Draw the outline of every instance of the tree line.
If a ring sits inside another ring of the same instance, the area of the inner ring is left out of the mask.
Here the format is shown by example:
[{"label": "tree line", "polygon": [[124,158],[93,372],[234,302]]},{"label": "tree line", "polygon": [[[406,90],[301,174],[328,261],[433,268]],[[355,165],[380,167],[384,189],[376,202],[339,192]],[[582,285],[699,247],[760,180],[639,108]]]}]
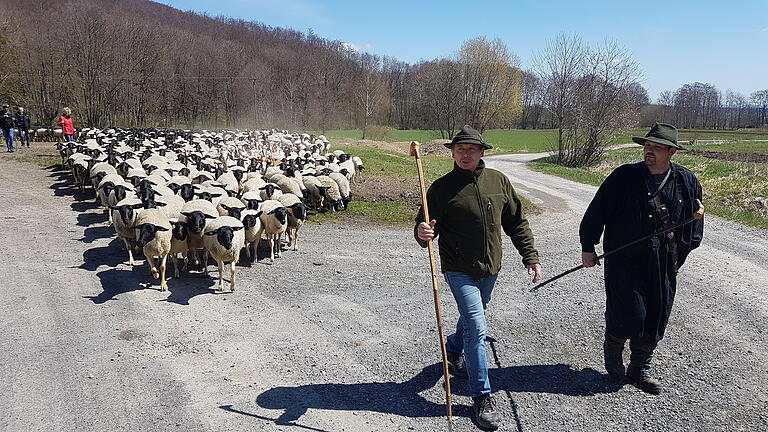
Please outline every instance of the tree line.
[{"label": "tree line", "polygon": [[242,20],[185,12],[146,0],[26,0],[22,3],[0,0],[5,13],[0,20],[0,98],[5,102],[28,107],[37,125],[50,126],[64,105],[73,107],[77,126],[107,126],[197,128],[273,128],[321,130],[382,125],[395,128],[439,130],[446,138],[467,122],[482,130],[493,128],[557,128],[559,150],[573,149],[571,163],[582,163],[617,130],[662,119],[685,128],[731,128],[760,127],[768,124],[768,89],[746,96],[733,92],[722,93],[709,84],[694,83],[663,93],[655,105],[640,84],[641,71],[620,47],[609,43],[595,47],[586,46],[576,35],[559,35],[537,57],[535,70],[522,70],[519,61],[503,42],[480,37],[466,41],[454,56],[411,64],[393,58],[356,51],[340,41],[330,41],[314,35]]}]

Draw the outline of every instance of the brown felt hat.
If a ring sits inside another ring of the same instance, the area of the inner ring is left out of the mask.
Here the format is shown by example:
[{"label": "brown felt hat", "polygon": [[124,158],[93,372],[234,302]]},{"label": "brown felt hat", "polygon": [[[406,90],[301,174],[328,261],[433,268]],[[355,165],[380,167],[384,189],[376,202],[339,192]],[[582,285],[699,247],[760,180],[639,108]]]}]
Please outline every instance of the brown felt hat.
[{"label": "brown felt hat", "polygon": [[454,144],[466,143],[479,145],[483,147],[483,149],[487,150],[492,148],[492,146],[486,143],[479,132],[468,125],[464,125],[460,131],[456,134],[450,142],[443,144],[450,149]]},{"label": "brown felt hat", "polygon": [[684,149],[681,145],[677,143],[678,131],[674,126],[667,124],[657,122],[646,135],[645,137],[632,137],[634,142],[640,145],[645,145],[645,141],[649,141],[660,144],[665,145],[679,149]]}]

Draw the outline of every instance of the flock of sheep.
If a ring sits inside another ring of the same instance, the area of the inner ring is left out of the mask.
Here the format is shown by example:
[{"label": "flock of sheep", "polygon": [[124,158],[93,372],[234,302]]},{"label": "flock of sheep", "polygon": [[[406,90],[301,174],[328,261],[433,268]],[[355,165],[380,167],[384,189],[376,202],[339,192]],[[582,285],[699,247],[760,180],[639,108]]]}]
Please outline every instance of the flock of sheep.
[{"label": "flock of sheep", "polygon": [[329,152],[330,144],[325,137],[279,131],[249,131],[199,132],[147,129],[85,129],[80,132],[78,141],[57,143],[63,164],[70,169],[75,183],[81,191],[90,186],[96,191],[97,201],[104,209],[117,234],[125,242],[130,266],[134,265],[134,245],[142,250],[153,278],[160,279],[160,290],[166,290],[166,260],[171,257],[176,279],[189,262],[199,265],[202,251],[202,265],[207,276],[209,256],[217,262],[219,270],[218,290],[223,290],[223,264],[230,263],[230,290],[235,291],[235,265],[244,247],[251,261],[256,260],[257,247],[263,236],[268,242],[270,260],[280,256],[285,232],[288,247],[298,251],[300,230],[310,211],[336,211],[346,208],[352,197],[350,184],[363,168],[362,160],[339,150]]}]

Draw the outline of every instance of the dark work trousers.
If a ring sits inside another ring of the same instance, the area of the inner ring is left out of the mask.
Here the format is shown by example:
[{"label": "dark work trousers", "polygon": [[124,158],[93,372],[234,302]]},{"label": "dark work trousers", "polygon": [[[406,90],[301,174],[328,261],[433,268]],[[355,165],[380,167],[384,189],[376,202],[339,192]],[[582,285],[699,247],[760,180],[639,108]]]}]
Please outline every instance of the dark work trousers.
[{"label": "dark work trousers", "polygon": [[[637,337],[630,339],[630,363],[628,367],[629,370],[645,370],[649,368],[653,353],[657,345],[655,338],[645,333]],[[626,339],[618,338],[606,333],[605,336],[604,346],[607,353],[615,353],[619,354],[623,351]]]},{"label": "dark work trousers", "polygon": [[24,146],[29,147],[30,145],[29,131],[26,129],[19,128],[18,131],[19,145],[20,147]]}]

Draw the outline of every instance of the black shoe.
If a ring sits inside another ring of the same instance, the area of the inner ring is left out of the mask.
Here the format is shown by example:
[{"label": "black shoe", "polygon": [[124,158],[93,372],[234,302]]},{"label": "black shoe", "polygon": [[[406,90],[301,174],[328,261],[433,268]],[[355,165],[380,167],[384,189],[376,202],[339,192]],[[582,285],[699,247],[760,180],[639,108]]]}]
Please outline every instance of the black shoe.
[{"label": "black shoe", "polygon": [[626,377],[628,382],[645,392],[655,395],[659,395],[662,390],[661,384],[655,379],[648,376],[646,369],[634,368],[629,368],[626,373]]},{"label": "black shoe", "polygon": [[447,354],[447,358],[449,365],[449,373],[455,377],[460,378],[467,378],[468,376],[465,359],[463,354],[459,354],[448,351]]},{"label": "black shoe", "polygon": [[476,423],[483,429],[494,430],[498,429],[499,425],[499,416],[495,411],[493,405],[493,400],[491,394],[486,394],[477,397],[473,397],[474,410]]}]

